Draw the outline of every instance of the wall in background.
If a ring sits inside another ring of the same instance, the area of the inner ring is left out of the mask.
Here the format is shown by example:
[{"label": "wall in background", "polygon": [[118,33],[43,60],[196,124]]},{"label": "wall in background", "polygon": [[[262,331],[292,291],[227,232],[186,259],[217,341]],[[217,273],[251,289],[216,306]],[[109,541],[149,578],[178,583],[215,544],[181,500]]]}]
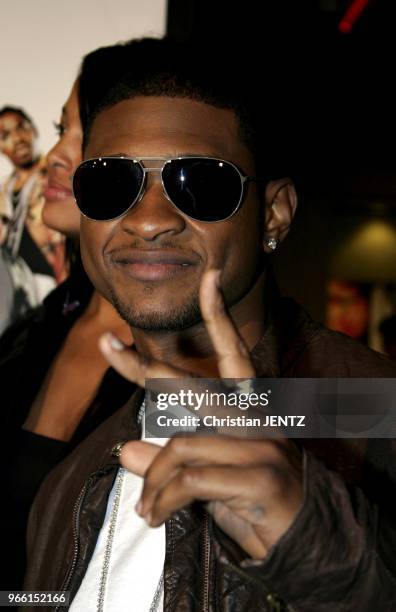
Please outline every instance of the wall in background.
[{"label": "wall in background", "polygon": [[305,197],[301,192],[300,203],[289,234],[286,239],[273,256],[273,264],[277,278],[283,293],[293,297],[306,307],[315,319],[324,322],[326,318],[327,285],[331,278],[346,282],[389,285],[396,285],[396,217],[394,205],[376,204],[352,205],[345,202],[341,194],[333,198]]}]

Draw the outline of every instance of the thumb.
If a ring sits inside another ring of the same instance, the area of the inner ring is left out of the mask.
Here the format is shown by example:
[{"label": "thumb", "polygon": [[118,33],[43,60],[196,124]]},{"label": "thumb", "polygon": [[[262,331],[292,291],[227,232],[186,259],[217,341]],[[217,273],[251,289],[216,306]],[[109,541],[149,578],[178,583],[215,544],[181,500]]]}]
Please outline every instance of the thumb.
[{"label": "thumb", "polygon": [[120,464],[129,471],[139,476],[144,477],[153,460],[162,449],[162,447],[147,442],[139,441],[129,441],[122,448],[120,456]]}]

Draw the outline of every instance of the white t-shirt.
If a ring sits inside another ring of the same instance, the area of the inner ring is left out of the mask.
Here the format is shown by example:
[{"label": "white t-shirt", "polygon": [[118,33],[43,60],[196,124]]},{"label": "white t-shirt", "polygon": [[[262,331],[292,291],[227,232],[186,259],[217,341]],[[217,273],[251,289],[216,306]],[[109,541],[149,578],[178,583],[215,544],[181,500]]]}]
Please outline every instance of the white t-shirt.
[{"label": "white t-shirt", "polygon": [[[125,470],[121,491],[120,500],[104,597],[104,612],[149,612],[155,594],[162,574],[165,557],[165,524],[153,529],[135,512],[135,507],[140,497],[143,479]],[[109,497],[105,519],[98,538],[94,552],[81,585],[70,607],[71,612],[96,612],[102,571],[111,515],[115,493],[115,483]],[[165,445],[169,439],[149,439],[151,443]],[[162,587],[158,610],[163,610],[163,589]]]}]

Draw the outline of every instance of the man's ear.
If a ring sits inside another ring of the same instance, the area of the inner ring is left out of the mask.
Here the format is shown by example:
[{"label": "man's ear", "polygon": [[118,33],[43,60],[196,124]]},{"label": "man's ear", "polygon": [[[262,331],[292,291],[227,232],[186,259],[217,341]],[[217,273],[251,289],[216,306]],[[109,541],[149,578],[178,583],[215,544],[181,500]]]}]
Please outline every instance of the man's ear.
[{"label": "man's ear", "polygon": [[283,240],[286,236],[295,213],[297,206],[297,193],[293,181],[288,178],[268,182],[265,193],[265,217],[264,240],[264,248],[265,252],[270,253],[276,248],[276,244]]}]

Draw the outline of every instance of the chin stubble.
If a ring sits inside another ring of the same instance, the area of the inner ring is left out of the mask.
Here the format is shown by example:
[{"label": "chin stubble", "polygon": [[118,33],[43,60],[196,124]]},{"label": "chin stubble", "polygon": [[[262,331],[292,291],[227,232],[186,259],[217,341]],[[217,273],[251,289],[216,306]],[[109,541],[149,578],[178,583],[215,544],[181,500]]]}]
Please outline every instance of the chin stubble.
[{"label": "chin stubble", "polygon": [[[152,309],[145,311],[134,304],[127,303],[121,299],[116,294],[112,288],[110,288],[110,300],[123,320],[127,322],[130,327],[149,332],[174,332],[183,330],[193,326],[202,320],[199,305],[199,299],[198,294],[192,295],[187,302],[176,308],[172,308],[164,312],[160,310],[156,311]],[[151,288],[147,288],[147,293],[152,293]]]}]

